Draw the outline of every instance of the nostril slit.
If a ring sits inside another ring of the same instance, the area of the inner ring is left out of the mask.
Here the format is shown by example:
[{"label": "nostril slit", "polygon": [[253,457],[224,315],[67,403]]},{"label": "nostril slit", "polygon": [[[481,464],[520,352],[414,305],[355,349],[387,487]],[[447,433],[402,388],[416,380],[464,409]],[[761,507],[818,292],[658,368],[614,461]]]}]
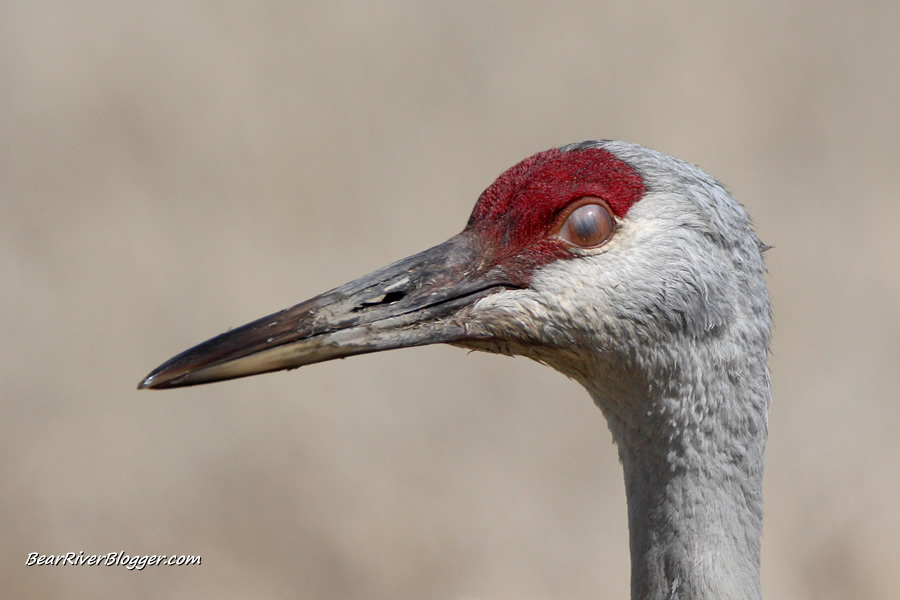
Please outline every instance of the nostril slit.
[{"label": "nostril slit", "polygon": [[405,291],[393,291],[385,294],[385,295],[381,302],[382,304],[386,304],[395,302],[400,300],[405,297],[406,293]]},{"label": "nostril slit", "polygon": [[398,290],[385,293],[384,295],[374,300],[364,302],[354,308],[352,312],[358,312],[367,308],[374,306],[390,304],[398,301],[402,299],[406,296],[406,291],[402,291]]}]

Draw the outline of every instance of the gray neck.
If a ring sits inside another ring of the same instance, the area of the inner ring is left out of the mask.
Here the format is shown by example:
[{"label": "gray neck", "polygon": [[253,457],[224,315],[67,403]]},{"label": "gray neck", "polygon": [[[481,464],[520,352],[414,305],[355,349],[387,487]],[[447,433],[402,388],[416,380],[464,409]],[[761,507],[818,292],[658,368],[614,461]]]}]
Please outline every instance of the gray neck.
[{"label": "gray neck", "polygon": [[764,354],[759,365],[720,365],[720,369],[693,370],[686,367],[680,377],[653,385],[640,384],[640,394],[620,388],[618,398],[611,398],[608,388],[591,392],[607,418],[623,464],[628,507],[632,574],[632,599],[686,599],[760,599],[760,539],[762,523],[762,476],[769,396],[768,372]]}]

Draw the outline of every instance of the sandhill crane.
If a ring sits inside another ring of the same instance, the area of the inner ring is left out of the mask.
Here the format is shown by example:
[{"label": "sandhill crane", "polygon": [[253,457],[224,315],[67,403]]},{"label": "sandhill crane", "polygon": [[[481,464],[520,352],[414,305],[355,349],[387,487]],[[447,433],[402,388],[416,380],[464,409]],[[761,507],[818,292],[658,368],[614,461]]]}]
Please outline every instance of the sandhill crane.
[{"label": "sandhill crane", "polygon": [[759,569],[762,516],[761,490],[770,388],[767,358],[771,317],[761,245],[746,214],[715,178],[680,160],[640,146],[616,141],[588,141],[538,153],[507,170],[481,195],[464,230],[447,241],[307,301],[215,337],[167,361],[141,381],[139,388],[166,388],[199,384],[285,369],[363,353],[436,343],[533,358],[582,383],[605,416],[624,467],[632,567],[632,599],[747,599],[760,597]]}]

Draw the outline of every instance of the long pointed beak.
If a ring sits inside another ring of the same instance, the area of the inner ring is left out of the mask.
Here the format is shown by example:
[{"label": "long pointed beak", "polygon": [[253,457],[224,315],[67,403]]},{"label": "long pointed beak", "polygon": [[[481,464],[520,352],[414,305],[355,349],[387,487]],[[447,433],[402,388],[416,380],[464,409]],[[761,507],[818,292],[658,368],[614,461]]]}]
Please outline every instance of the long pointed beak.
[{"label": "long pointed beak", "polygon": [[465,322],[468,309],[479,299],[506,287],[513,287],[485,265],[476,242],[463,232],[440,245],[392,264],[309,300],[222,334],[185,351],[162,364],[141,381],[137,388],[161,389],[201,384],[298,367],[324,361],[377,351],[472,339]]}]

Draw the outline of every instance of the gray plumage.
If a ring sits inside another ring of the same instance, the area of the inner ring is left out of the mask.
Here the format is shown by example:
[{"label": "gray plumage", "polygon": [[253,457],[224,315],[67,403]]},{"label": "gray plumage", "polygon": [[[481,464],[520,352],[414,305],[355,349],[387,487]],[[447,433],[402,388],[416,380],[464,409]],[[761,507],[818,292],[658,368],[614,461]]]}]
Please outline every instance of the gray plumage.
[{"label": "gray plumage", "polygon": [[563,153],[602,148],[636,171],[643,182],[643,195],[616,224],[615,235],[598,247],[573,250],[578,257],[536,266],[526,285],[500,279],[499,270],[485,267],[484,242],[467,230],[446,243],[311,300],[228,333],[177,356],[146,377],[141,387],[189,385],[300,365],[358,353],[437,342],[536,359],[581,382],[606,417],[624,469],[632,565],[632,599],[758,599],[762,510],[761,490],[770,388],[767,358],[771,320],[762,250],[745,212],[719,182],[693,165],[641,146],[613,141],[593,141],[562,147]]},{"label": "gray plumage", "polygon": [[[759,570],[762,517],[762,480],[770,388],[767,360],[770,313],[761,245],[746,213],[719,182],[696,167],[662,153],[628,143],[603,141],[586,144],[608,150],[638,170],[647,189],[603,251],[579,261],[557,261],[537,273],[529,289],[498,293],[480,301],[473,310],[470,325],[509,342],[499,346],[471,343],[466,346],[527,356],[547,364],[582,383],[603,412],[616,442],[625,475],[632,562],[632,598],[747,599],[760,598]],[[576,151],[585,143],[564,147]]]}]

